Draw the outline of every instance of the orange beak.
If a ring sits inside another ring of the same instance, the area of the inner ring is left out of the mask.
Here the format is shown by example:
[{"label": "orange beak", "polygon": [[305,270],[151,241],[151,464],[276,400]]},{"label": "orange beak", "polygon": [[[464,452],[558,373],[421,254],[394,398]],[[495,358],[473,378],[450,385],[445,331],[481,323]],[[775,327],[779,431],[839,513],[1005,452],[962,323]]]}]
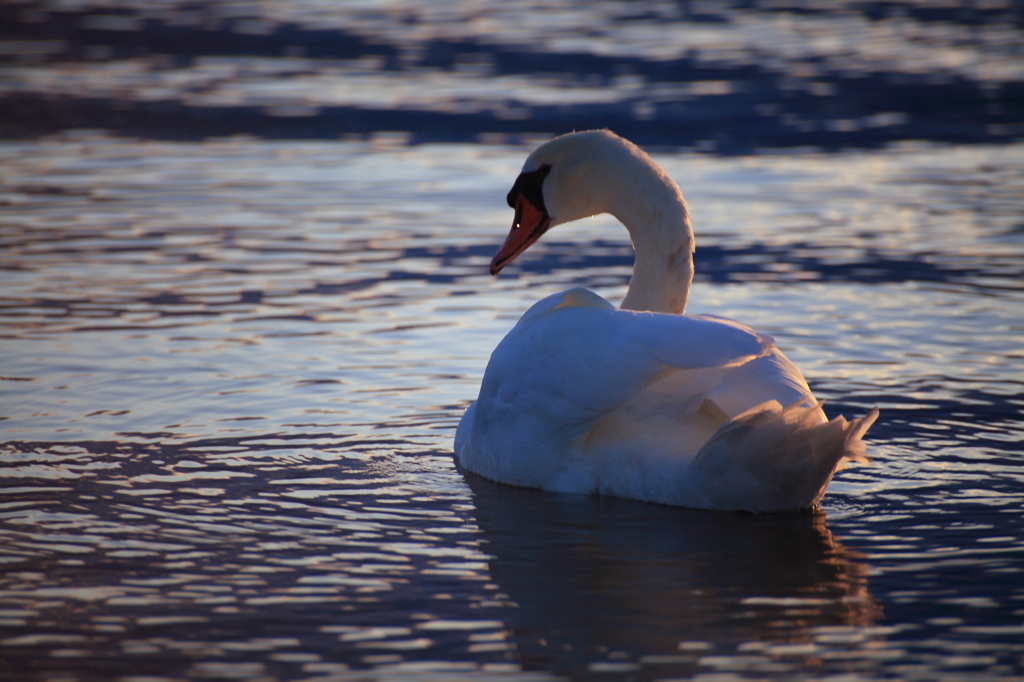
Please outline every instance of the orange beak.
[{"label": "orange beak", "polygon": [[504,267],[538,240],[547,230],[550,225],[550,218],[545,211],[537,208],[520,193],[515,203],[515,217],[510,231],[504,243],[490,263],[490,273],[496,276]]}]

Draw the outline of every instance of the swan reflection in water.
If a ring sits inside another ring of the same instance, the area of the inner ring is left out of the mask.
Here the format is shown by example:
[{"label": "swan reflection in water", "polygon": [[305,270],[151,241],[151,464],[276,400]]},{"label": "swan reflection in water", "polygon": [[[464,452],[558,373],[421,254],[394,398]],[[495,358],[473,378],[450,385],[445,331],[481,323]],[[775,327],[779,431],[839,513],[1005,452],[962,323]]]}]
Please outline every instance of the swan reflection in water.
[{"label": "swan reflection in water", "polygon": [[598,661],[642,659],[680,666],[693,674],[701,656],[734,655],[742,643],[792,644],[810,642],[816,628],[874,625],[883,616],[867,590],[867,564],[833,539],[822,510],[762,515],[701,511],[605,497],[552,493],[500,485],[468,472],[464,475],[473,492],[484,552],[490,555],[490,573],[499,590],[518,606],[503,614],[524,667],[566,673],[579,672]]}]

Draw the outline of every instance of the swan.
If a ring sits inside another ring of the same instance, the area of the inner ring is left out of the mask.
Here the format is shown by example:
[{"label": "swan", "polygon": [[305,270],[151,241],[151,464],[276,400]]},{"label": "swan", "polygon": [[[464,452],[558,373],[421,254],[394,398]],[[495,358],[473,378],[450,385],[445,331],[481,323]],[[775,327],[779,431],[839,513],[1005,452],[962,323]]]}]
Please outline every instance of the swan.
[{"label": "swan", "polygon": [[773,338],[734,321],[711,315],[683,315],[693,276],[694,239],[685,200],[678,187],[644,151],[608,130],[569,133],[543,144],[528,157],[506,200],[516,211],[511,231],[489,266],[493,276],[556,225],[608,212],[627,228],[636,254],[633,274],[620,309],[588,289],[575,288],[548,297],[532,305],[491,354],[476,400],[466,409],[457,428],[453,450],[461,467],[496,482],[551,491],[614,496],[694,508],[774,513],[817,506],[835,472],[849,460],[866,461],[862,437],[878,415],[877,407],[861,418],[828,420],[797,367],[775,347]]}]

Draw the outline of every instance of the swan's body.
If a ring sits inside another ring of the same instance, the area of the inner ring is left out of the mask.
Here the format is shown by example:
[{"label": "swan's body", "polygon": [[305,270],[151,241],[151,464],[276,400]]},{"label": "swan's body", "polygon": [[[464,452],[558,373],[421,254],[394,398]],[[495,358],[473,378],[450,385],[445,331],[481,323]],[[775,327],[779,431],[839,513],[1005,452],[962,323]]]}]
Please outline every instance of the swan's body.
[{"label": "swan's body", "polygon": [[675,183],[641,150],[608,131],[594,131],[563,136],[540,147],[528,159],[508,199],[517,216],[512,231],[491,265],[494,274],[554,225],[603,212],[613,213],[629,230],[636,253],[634,274],[620,311],[590,290],[575,289],[543,299],[531,308],[492,353],[477,401],[464,413],[455,438],[455,452],[464,468],[496,481],[554,491],[603,494],[699,508],[774,511],[805,508],[817,504],[844,459],[863,459],[861,437],[877,416],[876,409],[861,419],[828,421],[797,368],[774,345],[774,340],[735,322],[709,316],[682,316],[693,274],[693,237],[685,202]]}]

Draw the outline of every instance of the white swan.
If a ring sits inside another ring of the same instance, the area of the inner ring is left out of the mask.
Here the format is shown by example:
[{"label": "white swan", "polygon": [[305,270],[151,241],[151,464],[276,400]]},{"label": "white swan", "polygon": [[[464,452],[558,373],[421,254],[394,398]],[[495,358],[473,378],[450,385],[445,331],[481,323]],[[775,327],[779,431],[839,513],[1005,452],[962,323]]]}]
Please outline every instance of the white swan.
[{"label": "white swan", "polygon": [[774,340],[733,321],[713,316],[683,316],[693,272],[694,239],[684,198],[675,183],[640,148],[608,131],[590,131],[559,136],[530,154],[507,199],[516,212],[512,230],[490,266],[494,275],[554,225],[609,212],[628,228],[635,250],[634,273],[620,311],[595,293],[578,288],[548,297],[531,307],[491,354],[477,400],[467,409],[457,429],[454,449],[462,467],[495,481],[553,491],[602,494],[697,508],[767,512],[808,508],[819,502],[833,475],[847,459],[864,460],[862,437],[877,416],[877,409],[849,422],[842,416],[828,421],[798,369],[774,345]]}]

